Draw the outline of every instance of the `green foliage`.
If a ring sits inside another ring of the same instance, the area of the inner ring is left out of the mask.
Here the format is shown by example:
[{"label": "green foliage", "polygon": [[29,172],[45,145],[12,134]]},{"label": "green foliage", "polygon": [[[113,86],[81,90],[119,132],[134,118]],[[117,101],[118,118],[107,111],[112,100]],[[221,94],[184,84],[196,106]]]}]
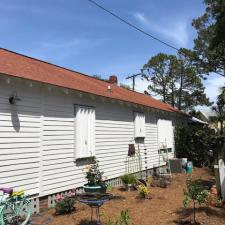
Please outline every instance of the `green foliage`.
[{"label": "green foliage", "polygon": [[152,181],[153,183],[153,177],[152,176],[148,176],[146,180],[148,186],[151,187]]},{"label": "green foliage", "polygon": [[76,200],[75,202],[75,198],[67,196],[60,196],[62,197],[57,199],[59,200],[56,200],[56,202],[55,209],[57,214],[68,214],[72,212],[73,210],[74,212],[74,207]]},{"label": "green foliage", "polygon": [[104,183],[102,178],[103,172],[102,173],[99,169],[98,159],[97,161],[95,157],[93,159],[93,163],[91,164],[90,165],[87,169],[86,176],[87,181],[88,179],[88,184],[91,185],[102,184],[103,186],[103,182]]},{"label": "green foliage", "polygon": [[191,203],[189,202],[194,201],[197,203],[201,205],[201,204],[205,204],[208,202],[209,196],[209,191],[202,185],[202,181],[200,178],[195,180],[194,180],[190,177],[189,177],[186,182],[187,189],[184,191],[184,195],[185,197],[183,203],[184,207],[186,207]]},{"label": "green foliage", "polygon": [[199,66],[203,68],[203,73],[215,72],[224,73],[225,63],[225,33],[224,29],[225,25],[225,0],[204,0],[206,7],[205,11],[203,15],[193,20],[192,24],[197,31],[198,36],[194,41],[194,49],[193,54],[198,56],[193,58]]},{"label": "green foliage", "polygon": [[129,90],[131,89],[129,85],[121,83],[120,82],[120,87],[122,87]]},{"label": "green foliage", "polygon": [[209,159],[209,155],[208,154],[209,150],[213,150],[214,153],[216,151],[217,141],[214,130],[211,129],[206,126],[202,126],[190,125],[188,126],[182,127],[178,128],[178,126],[175,130],[175,141],[176,157],[181,158],[187,158],[193,162],[195,166],[200,166]]},{"label": "green foliage", "polygon": [[105,216],[107,220],[106,225],[132,225],[132,223],[128,210],[123,210],[125,211],[121,211],[119,218],[115,219],[114,220],[109,218],[105,215]]},{"label": "green foliage", "polygon": [[216,103],[212,108],[212,110],[216,112],[216,117],[214,119],[215,121],[220,123],[220,134],[223,134],[224,132],[224,128],[225,112],[225,87],[223,87],[220,94],[218,95]]},{"label": "green foliage", "polygon": [[144,185],[138,185],[138,189],[140,197],[142,198],[146,198],[147,197],[149,193],[149,189]]},{"label": "green foliage", "polygon": [[161,96],[162,101],[170,104],[174,107],[185,110],[190,109],[197,105],[210,105],[209,99],[206,96],[204,92],[205,88],[204,87],[201,79],[198,75],[198,71],[197,69],[188,58],[185,57],[180,54],[178,56],[159,53],[158,55],[154,56],[144,65],[143,70],[143,77],[150,81],[148,88],[150,90],[150,94]]},{"label": "green foliage", "polygon": [[186,190],[184,192],[184,198],[183,203],[184,207],[186,207],[192,202],[193,202],[194,212],[194,222],[196,223],[195,211],[196,203],[200,204],[198,205],[206,204],[208,203],[209,197],[209,191],[202,185],[202,181],[200,178],[195,180],[194,180],[190,177],[189,177],[186,182],[186,186],[187,186]]},{"label": "green foliage", "polygon": [[114,189],[114,185],[113,187],[110,183],[108,186],[107,184],[107,192],[113,191]]},{"label": "green foliage", "polygon": [[124,184],[135,184],[137,180],[136,176],[133,174],[125,174],[120,177],[120,178]]}]

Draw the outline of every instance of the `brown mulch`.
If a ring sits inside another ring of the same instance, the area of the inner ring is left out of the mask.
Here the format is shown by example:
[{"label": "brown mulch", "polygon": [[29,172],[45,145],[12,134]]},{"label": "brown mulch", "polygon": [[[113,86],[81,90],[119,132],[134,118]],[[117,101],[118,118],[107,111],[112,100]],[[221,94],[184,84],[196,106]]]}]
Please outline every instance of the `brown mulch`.
[{"label": "brown mulch", "polygon": [[[111,192],[116,198],[106,203],[101,208],[101,212],[104,212],[109,218],[117,218],[122,210],[128,209],[134,225],[159,225],[176,224],[180,225],[185,224],[193,224],[193,212],[192,208],[184,209],[182,204],[183,198],[183,190],[185,187],[185,183],[187,176],[186,174],[173,174],[172,183],[166,188],[152,187],[150,190],[149,198],[145,200],[138,198],[138,192],[134,191],[128,192],[116,189]],[[54,213],[54,208],[45,213],[41,217],[37,217],[32,224],[43,225],[90,225],[96,223],[90,223],[90,218],[91,212],[89,207],[81,203],[77,203],[75,212],[69,215],[56,216]],[[225,208],[218,208],[210,206],[202,206],[197,208],[197,221],[202,225],[225,225]],[[200,177],[204,180],[204,184],[210,186],[214,183],[213,173],[206,169],[194,169],[193,177]],[[104,217],[102,217],[102,221],[104,222]]]}]

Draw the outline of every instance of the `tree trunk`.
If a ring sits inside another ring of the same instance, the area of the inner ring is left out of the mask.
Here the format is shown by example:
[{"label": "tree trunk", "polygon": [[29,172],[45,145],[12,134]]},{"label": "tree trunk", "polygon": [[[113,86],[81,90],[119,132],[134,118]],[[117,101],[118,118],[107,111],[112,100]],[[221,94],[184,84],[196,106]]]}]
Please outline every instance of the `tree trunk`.
[{"label": "tree trunk", "polygon": [[196,224],[196,214],[195,201],[194,202],[194,207],[193,205],[194,213],[194,224]]},{"label": "tree trunk", "polygon": [[222,135],[224,133],[223,128],[224,128],[223,124],[223,120],[220,120],[220,134]]},{"label": "tree trunk", "polygon": [[175,100],[174,97],[175,99],[174,92],[174,81],[172,80],[171,94],[171,103],[172,107],[175,107]]},{"label": "tree trunk", "polygon": [[166,100],[166,88],[164,84],[163,89],[163,101],[165,104]]},{"label": "tree trunk", "polygon": [[181,69],[180,84],[179,92],[178,101],[178,109],[181,110],[182,98],[183,83],[183,68]]}]

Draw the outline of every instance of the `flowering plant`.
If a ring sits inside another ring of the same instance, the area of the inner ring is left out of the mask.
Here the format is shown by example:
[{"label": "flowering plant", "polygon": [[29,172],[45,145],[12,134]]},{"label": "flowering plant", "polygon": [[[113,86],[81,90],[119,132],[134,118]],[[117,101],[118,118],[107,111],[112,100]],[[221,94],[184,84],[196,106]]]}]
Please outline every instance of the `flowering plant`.
[{"label": "flowering plant", "polygon": [[102,173],[99,169],[98,160],[97,161],[95,157],[93,159],[93,163],[89,165],[86,169],[87,169],[86,174],[86,178],[88,181],[88,185],[93,185],[100,184],[104,183],[102,175],[103,175],[103,171]]},{"label": "flowering plant", "polygon": [[139,185],[138,188],[139,194],[141,198],[146,198],[148,196],[149,192],[148,188],[144,185]]},{"label": "flowering plant", "polygon": [[76,201],[75,199],[76,193],[76,189],[72,189],[74,190],[70,191],[66,194],[57,194],[56,197],[55,202],[56,200],[55,211],[56,209],[56,214],[67,214],[72,212],[73,210],[74,212],[74,206]]}]

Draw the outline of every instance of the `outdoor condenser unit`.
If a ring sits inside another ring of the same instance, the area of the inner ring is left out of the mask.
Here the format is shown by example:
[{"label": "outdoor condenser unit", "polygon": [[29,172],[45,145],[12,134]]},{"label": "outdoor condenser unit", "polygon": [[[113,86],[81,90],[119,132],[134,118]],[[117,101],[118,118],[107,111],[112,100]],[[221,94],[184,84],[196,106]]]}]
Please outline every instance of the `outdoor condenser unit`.
[{"label": "outdoor condenser unit", "polygon": [[182,159],[174,158],[169,160],[171,171],[171,173],[181,173],[183,172],[182,163]]}]

